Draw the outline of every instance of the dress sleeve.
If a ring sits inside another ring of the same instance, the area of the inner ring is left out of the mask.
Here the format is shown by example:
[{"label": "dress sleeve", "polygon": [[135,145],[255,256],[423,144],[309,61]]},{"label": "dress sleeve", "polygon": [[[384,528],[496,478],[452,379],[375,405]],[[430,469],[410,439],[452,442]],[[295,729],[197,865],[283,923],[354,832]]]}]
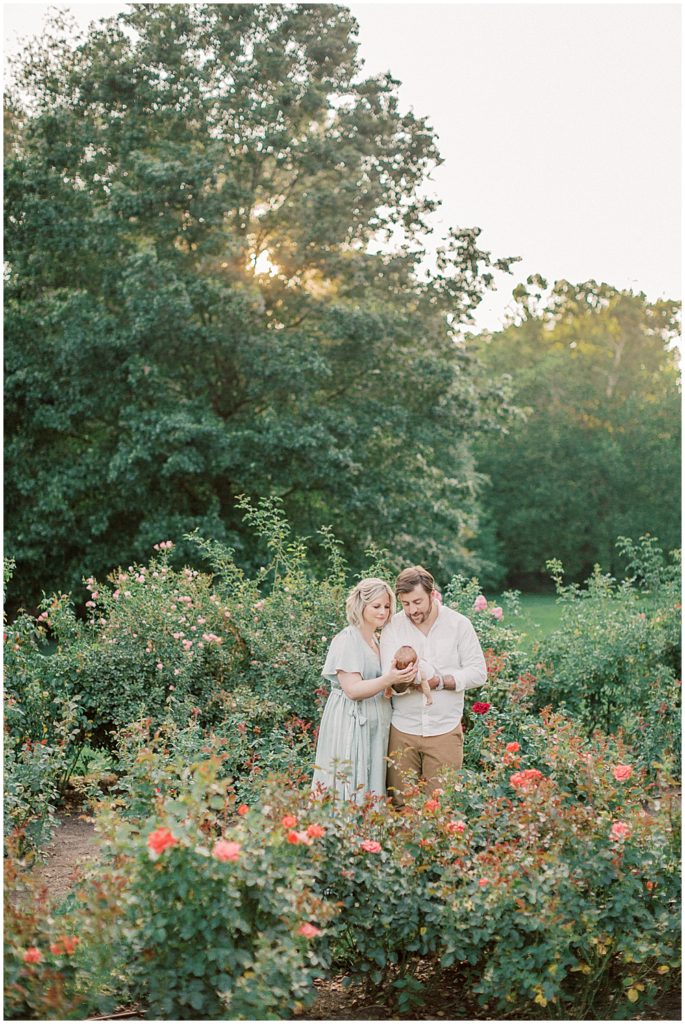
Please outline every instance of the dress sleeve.
[{"label": "dress sleeve", "polygon": [[333,638],[321,674],[333,682],[337,682],[337,670],[360,674],[364,679],[364,661],[363,654],[358,643],[350,630],[344,630]]}]

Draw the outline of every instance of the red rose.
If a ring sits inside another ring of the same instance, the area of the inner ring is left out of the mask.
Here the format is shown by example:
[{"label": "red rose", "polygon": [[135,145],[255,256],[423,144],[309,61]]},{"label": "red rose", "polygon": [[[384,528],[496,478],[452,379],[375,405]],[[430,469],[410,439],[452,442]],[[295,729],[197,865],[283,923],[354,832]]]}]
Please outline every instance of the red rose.
[{"label": "red rose", "polygon": [[476,702],[472,705],[472,709],[475,714],[481,715],[486,714],[490,710],[491,706],[488,702]]}]

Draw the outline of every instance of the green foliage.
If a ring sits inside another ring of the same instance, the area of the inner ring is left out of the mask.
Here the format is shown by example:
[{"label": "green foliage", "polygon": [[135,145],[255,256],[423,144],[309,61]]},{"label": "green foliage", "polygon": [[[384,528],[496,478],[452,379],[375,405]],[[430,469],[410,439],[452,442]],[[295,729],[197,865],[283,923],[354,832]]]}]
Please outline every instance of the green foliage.
[{"label": "green foliage", "polygon": [[679,305],[672,301],[648,302],[644,296],[591,281],[577,286],[560,280],[550,290],[541,278],[531,277],[514,292],[518,314],[505,330],[474,340],[476,353],[493,375],[508,375],[515,403],[524,413],[497,435],[484,434],[476,446],[477,468],[491,479],[483,501],[494,538],[486,532],[486,550],[490,558],[493,547],[509,582],[528,590],[544,583],[544,566],[549,558],[560,558],[572,580],[584,579],[597,561],[614,574],[625,567],[613,544],[617,535],[637,536],[651,530],[668,549],[679,544],[680,416],[681,397],[678,359]]},{"label": "green foliage", "polygon": [[633,743],[639,742],[641,762],[650,765],[659,759],[664,748],[677,752],[680,727],[680,668],[680,555],[676,551],[668,565],[653,538],[646,536],[636,544],[625,538],[619,543],[624,555],[630,559],[631,575],[620,583],[597,567],[584,588],[563,585],[562,569],[559,562],[549,563],[562,606],[561,627],[542,640],[538,648],[539,669],[536,698],[539,706],[548,702],[569,712],[591,732],[596,726],[609,733],[622,726]]},{"label": "green foliage", "polygon": [[[485,423],[497,428],[507,417],[507,390],[491,384],[454,336],[508,260],[495,260],[478,245],[478,228],[451,231],[440,247],[436,272],[421,272],[429,216],[438,204],[426,194],[425,181],[440,158],[427,120],[401,111],[395,79],[361,76],[354,21],[346,8],[332,5],[176,4],[140,7],[96,24],[78,46],[60,16],[16,65],[7,96],[5,297],[7,546],[18,562],[12,603],[31,605],[42,587],[75,587],[81,576],[139,560],[157,539],[196,530],[234,546],[238,561],[252,570],[261,557],[250,549],[234,502],[238,494],[281,495],[289,520],[305,535],[332,521],[356,570],[374,532],[397,557],[408,549],[443,573],[478,568],[473,553],[478,511],[471,439]],[[417,494],[433,516],[415,515]],[[180,562],[195,552],[179,543]]]},{"label": "green foliage", "polygon": [[55,824],[54,814],[71,767],[74,742],[80,734],[84,719],[79,693],[71,692],[48,671],[49,659],[41,650],[39,629],[29,616],[23,615],[5,629],[4,652],[5,678],[4,736],[4,835],[16,834],[20,850],[41,848],[50,837]]},{"label": "green foliage", "polygon": [[[460,986],[489,1015],[555,1019],[622,1018],[634,1007],[644,1014],[664,990],[677,986],[679,973],[679,801],[669,798],[671,781],[663,775],[653,789],[628,746],[587,740],[570,719],[557,714],[529,716],[514,751],[511,726],[493,710],[482,718],[486,735],[480,769],[452,772],[436,792],[411,794],[402,815],[381,800],[362,805],[317,799],[282,776],[267,780],[253,806],[238,808],[214,754],[189,767],[179,793],[164,792],[136,818],[125,818],[103,804],[98,827],[105,840],[101,858],[59,927],[81,936],[75,992],[88,991],[88,1007],[107,1006],[106,991],[123,970],[129,989],[156,1017],[273,1019],[301,1011],[313,994],[312,978],[343,968],[403,1014],[421,1002],[422,986],[416,971],[432,953],[444,969],[459,970]],[[45,933],[38,931],[10,950],[14,971],[26,945],[46,945]],[[109,950],[109,979],[101,974],[95,950],[105,939]],[[522,786],[520,774],[538,765],[537,776]],[[238,846],[215,847],[218,838]],[[38,964],[31,985],[41,984]]]}]

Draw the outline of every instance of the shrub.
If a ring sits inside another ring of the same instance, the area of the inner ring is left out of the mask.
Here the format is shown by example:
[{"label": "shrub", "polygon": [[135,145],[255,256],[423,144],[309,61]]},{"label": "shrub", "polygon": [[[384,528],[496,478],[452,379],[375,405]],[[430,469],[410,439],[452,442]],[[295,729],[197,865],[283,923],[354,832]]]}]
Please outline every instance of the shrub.
[{"label": "shrub", "polygon": [[[7,691],[5,703],[4,736],[4,834],[17,834],[20,850],[41,850],[50,838],[55,826],[55,812],[70,768],[71,742],[78,732],[80,716],[76,697],[51,696],[48,691],[42,690],[40,681],[28,681],[22,693]],[[36,738],[36,710],[43,707],[45,715],[41,738]]]},{"label": "shrub", "polygon": [[565,710],[583,723],[589,734],[598,727],[608,734],[621,725],[636,742],[643,732],[644,763],[651,762],[669,735],[676,749],[679,726],[679,687],[674,670],[679,661],[679,559],[675,556],[668,566],[659,560],[651,538],[642,538],[639,547],[623,539],[622,549],[631,551],[633,575],[619,583],[596,568],[585,588],[564,585],[560,564],[550,563],[562,606],[561,627],[539,644],[536,697],[538,708],[549,702]]},{"label": "shrub", "polygon": [[154,815],[123,823],[118,816],[102,817],[112,864],[124,865],[128,883],[120,898],[123,911],[120,923],[124,957],[137,993],[151,1013],[163,1019],[272,1019],[304,1007],[313,995],[312,981],[322,965],[311,944],[312,931],[304,926],[321,925],[332,912],[313,891],[314,873],[301,843],[288,842],[288,832],[271,820],[269,807],[236,809],[235,798],[227,781],[219,778],[220,759],[212,757],[189,768],[183,787],[174,795],[158,795]]}]

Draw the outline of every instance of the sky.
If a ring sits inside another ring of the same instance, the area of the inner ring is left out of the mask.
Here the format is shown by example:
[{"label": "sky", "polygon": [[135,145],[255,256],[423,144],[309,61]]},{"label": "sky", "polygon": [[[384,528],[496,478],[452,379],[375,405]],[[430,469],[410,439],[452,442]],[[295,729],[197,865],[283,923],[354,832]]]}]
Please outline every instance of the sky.
[{"label": "sky", "polygon": [[[498,291],[485,298],[476,315],[476,329],[498,330],[506,314],[513,285],[538,272],[550,282],[563,278],[576,283],[593,279],[647,294],[648,299],[681,298],[681,9],[679,4],[602,3],[422,3],[349,3],[359,23],[360,52],[368,75],[388,71],[400,82],[401,106],[427,118],[436,132],[444,162],[433,173],[429,191],[443,202],[435,223],[438,234],[452,227],[481,227],[480,244],[496,257],[520,256],[512,276],[498,276]],[[37,33],[50,6],[69,8],[81,26],[126,8],[126,3],[52,4],[3,4],[5,54],[17,53],[20,37]]]}]

